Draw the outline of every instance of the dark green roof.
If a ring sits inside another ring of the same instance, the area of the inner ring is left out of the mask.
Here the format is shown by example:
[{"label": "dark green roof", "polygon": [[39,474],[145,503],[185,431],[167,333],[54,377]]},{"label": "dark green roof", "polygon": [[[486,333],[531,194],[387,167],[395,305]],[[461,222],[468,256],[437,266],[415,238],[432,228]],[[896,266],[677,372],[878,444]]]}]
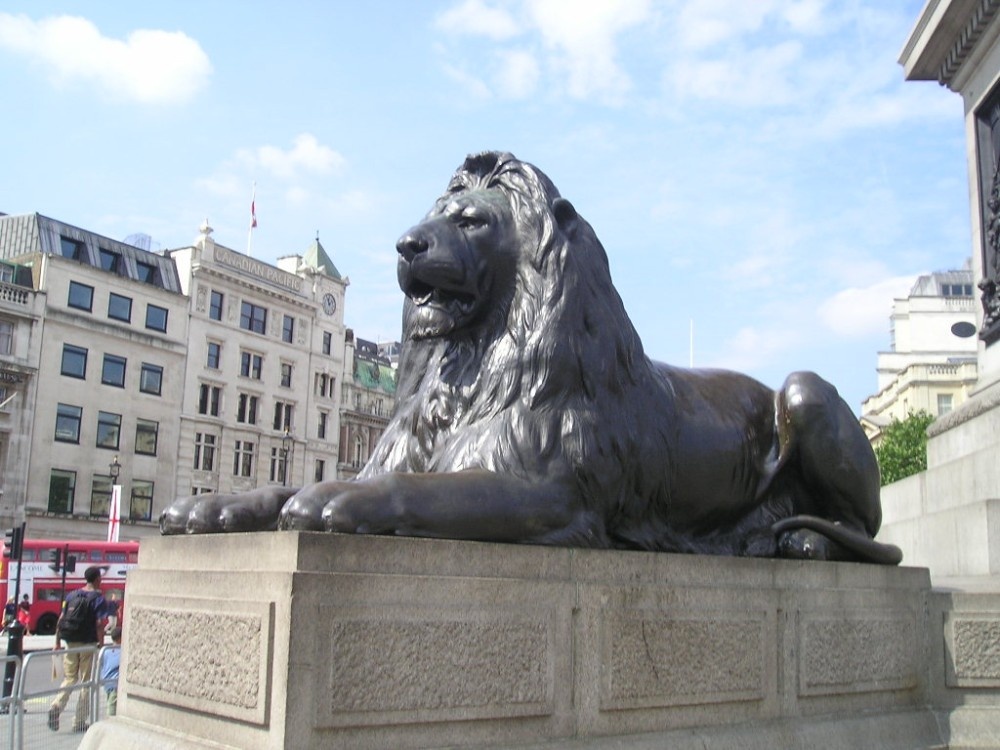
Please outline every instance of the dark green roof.
[{"label": "dark green roof", "polygon": [[377,388],[391,395],[396,393],[396,371],[389,365],[356,358],[354,364],[354,380],[361,386],[370,389]]},{"label": "dark green roof", "polygon": [[303,257],[304,264],[322,271],[328,275],[336,279],[342,279],[342,276],[322,246],[317,235],[315,240],[306,251]]}]

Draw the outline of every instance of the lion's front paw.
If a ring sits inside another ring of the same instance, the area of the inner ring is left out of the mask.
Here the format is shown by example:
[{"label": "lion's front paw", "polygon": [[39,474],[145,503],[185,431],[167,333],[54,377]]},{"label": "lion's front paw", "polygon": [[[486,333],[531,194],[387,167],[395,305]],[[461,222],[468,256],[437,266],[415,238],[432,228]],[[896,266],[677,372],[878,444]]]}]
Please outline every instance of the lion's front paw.
[{"label": "lion's front paw", "polygon": [[179,499],[168,506],[161,514],[159,521],[160,530],[163,535],[258,531],[272,530],[276,528],[279,512],[290,496],[297,492],[297,488],[277,487],[271,486],[239,494],[202,494]]}]

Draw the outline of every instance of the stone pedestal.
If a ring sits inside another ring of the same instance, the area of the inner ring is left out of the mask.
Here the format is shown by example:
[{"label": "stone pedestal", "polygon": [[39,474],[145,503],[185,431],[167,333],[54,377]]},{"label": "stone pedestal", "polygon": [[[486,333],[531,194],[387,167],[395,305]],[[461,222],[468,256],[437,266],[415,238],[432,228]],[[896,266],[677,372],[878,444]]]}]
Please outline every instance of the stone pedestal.
[{"label": "stone pedestal", "polygon": [[1000,575],[1000,388],[999,384],[978,393],[955,411],[935,421],[929,431],[926,471],[882,488],[883,526],[877,539],[901,546],[906,564],[928,567],[936,582],[956,577]]},{"label": "stone pedestal", "polygon": [[435,540],[283,532],[145,540],[128,583],[119,718],[97,723],[86,736],[82,748],[424,748],[457,747],[617,748],[944,747],[941,716],[931,708],[932,696],[949,690],[930,665],[941,648],[942,629],[929,615],[932,597],[927,570],[859,565],[562,549]]}]

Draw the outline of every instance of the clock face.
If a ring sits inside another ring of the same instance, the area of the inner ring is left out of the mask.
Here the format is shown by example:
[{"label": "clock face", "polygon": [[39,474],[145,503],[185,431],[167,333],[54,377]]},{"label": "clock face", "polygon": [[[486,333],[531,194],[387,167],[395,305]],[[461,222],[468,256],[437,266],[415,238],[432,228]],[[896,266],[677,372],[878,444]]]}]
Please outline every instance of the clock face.
[{"label": "clock face", "polygon": [[333,315],[336,310],[337,303],[336,302],[336,298],[332,294],[328,293],[323,296],[323,308],[326,314]]}]

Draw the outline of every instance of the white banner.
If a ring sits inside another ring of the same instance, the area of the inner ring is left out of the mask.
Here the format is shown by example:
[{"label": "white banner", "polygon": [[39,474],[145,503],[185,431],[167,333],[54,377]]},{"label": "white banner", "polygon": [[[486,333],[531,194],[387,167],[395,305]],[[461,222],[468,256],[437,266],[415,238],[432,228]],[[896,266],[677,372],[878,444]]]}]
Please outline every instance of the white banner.
[{"label": "white banner", "polygon": [[119,542],[120,511],[121,485],[115,484],[112,488],[111,498],[109,512],[108,535],[107,542]]}]

